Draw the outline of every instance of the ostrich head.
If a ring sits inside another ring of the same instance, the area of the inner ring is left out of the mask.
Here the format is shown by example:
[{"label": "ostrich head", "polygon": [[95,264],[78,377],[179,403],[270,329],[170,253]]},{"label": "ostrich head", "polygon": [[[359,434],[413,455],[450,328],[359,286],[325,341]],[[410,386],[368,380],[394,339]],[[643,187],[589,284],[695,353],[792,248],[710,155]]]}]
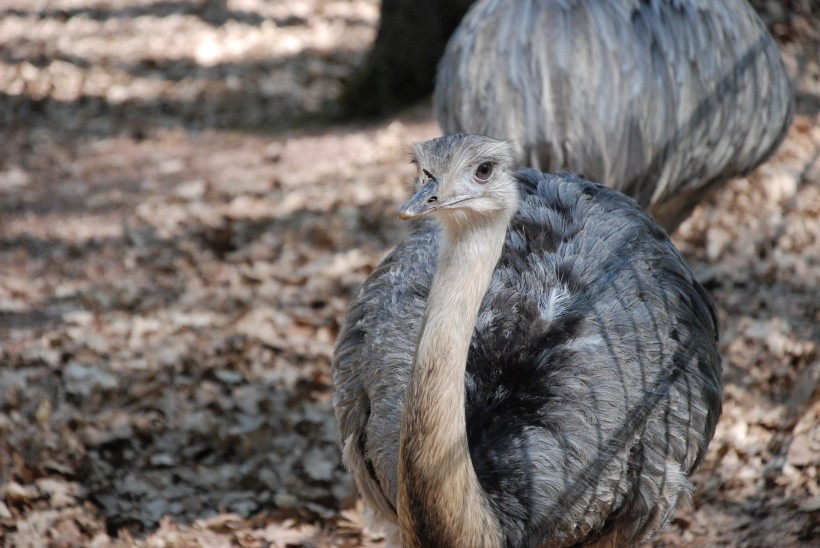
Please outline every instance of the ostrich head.
[{"label": "ostrich head", "polygon": [[414,184],[414,194],[399,210],[399,216],[404,220],[431,213],[446,226],[459,226],[486,219],[504,217],[508,220],[518,208],[518,185],[511,170],[515,151],[512,143],[476,135],[454,134],[415,144],[413,148],[413,162],[418,166],[418,175]]}]

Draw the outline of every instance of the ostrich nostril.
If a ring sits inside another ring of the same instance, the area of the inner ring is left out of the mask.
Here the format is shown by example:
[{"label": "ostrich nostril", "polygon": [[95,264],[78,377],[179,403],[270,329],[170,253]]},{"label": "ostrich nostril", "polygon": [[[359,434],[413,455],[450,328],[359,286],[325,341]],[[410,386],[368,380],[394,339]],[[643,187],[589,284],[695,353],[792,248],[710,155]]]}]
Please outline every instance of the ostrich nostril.
[{"label": "ostrich nostril", "polygon": [[437,196],[431,196],[427,201],[427,203],[436,203],[438,200]]}]

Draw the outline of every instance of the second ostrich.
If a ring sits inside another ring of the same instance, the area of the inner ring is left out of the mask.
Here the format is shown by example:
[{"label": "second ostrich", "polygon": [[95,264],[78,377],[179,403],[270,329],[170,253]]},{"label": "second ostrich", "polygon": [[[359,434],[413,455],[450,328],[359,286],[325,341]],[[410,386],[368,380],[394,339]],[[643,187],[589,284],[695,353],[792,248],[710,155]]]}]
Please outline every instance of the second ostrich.
[{"label": "second ostrich", "polygon": [[652,537],[671,516],[679,500],[692,492],[689,477],[703,457],[721,408],[720,360],[717,347],[718,329],[713,304],[665,234],[634,201],[614,191],[571,175],[511,170],[514,151],[509,143],[479,136],[450,135],[414,146],[418,174],[414,196],[399,209],[401,218],[416,219],[410,235],[373,272],[352,305],[338,340],[333,363],[334,403],[341,432],[344,459],[376,521],[392,529],[392,542],[409,546],[565,546],[588,543],[632,544]]},{"label": "second ostrich", "polygon": [[451,38],[439,65],[434,100],[436,115],[444,133],[467,132],[514,140],[521,145],[521,163],[548,171],[570,170],[623,191],[649,210],[663,226],[672,231],[715,184],[746,173],[766,159],[784,137],[792,119],[794,100],[788,73],[772,36],[747,0],[621,0],[617,1],[563,0],[477,0],[470,9]]}]

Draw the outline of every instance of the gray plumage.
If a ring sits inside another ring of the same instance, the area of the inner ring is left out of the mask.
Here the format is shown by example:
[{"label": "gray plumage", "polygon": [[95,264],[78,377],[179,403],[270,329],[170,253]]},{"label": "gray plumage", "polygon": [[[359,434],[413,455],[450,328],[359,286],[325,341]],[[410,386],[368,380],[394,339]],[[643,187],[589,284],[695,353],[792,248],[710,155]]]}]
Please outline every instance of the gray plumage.
[{"label": "gray plumage", "polygon": [[[703,457],[722,406],[717,321],[713,304],[662,229],[627,196],[570,174],[546,174],[530,169],[513,174],[521,198],[481,305],[470,345],[464,381],[467,437],[472,465],[508,546],[563,546],[606,539],[626,545],[650,537],[669,519],[680,497],[687,497],[691,489],[688,478]],[[400,423],[404,401],[438,253],[441,231],[437,222],[424,218],[369,277],[352,304],[337,343],[332,369],[334,397],[345,462],[377,523],[396,525]],[[482,139],[453,134],[421,145],[443,165],[459,156],[451,151],[475,145],[479,162]]]},{"label": "gray plumage", "polygon": [[546,171],[572,171],[619,189],[650,210],[667,230],[673,230],[714,183],[748,172],[765,159],[783,139],[793,114],[793,92],[784,63],[769,31],[746,0],[625,0],[609,2],[585,0],[480,0],[473,5],[450,40],[439,66],[433,101],[436,115],[444,133],[468,132],[517,141],[521,146],[520,163]]}]

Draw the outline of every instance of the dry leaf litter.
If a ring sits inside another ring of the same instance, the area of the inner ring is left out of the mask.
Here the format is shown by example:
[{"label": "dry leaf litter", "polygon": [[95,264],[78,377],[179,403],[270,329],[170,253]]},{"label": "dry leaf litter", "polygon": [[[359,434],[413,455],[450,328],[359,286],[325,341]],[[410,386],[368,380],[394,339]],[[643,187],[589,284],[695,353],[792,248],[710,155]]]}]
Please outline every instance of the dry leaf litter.
[{"label": "dry leaf litter", "polygon": [[[406,145],[439,134],[426,105],[375,124],[329,124],[317,116],[363,61],[376,33],[380,4],[373,0],[232,0],[167,2],[151,0],[3,0],[0,17],[0,544],[11,546],[381,546],[384,538],[367,529],[339,455],[329,376],[332,347],[348,302],[371,270],[406,231],[393,214],[411,174]],[[820,69],[820,7],[809,1],[756,1],[781,46],[797,85],[798,111],[787,139],[770,161],[745,178],[736,179],[699,207],[674,238],[720,307],[726,388],[724,412],[706,461],[697,475],[693,508],[681,511],[654,546],[811,546],[820,542]]]}]

